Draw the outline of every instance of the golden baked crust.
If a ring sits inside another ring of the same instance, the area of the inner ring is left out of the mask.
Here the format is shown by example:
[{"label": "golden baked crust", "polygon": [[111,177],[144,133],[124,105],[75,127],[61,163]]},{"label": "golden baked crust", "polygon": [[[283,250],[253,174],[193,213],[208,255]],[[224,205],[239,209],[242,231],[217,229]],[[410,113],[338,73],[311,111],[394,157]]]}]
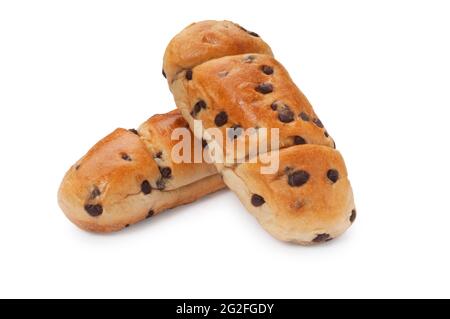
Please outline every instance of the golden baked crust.
[{"label": "golden baked crust", "polygon": [[[327,132],[307,99],[293,82],[285,68],[271,56],[256,54],[247,54],[225,57],[206,62],[194,68],[192,79],[179,78],[172,84],[172,90],[179,108],[192,127],[194,119],[202,121],[204,128],[218,128],[222,131],[224,139],[231,137],[226,132],[226,128],[239,127],[244,129],[255,128],[279,128],[281,148],[301,143],[333,146],[334,142]],[[217,123],[217,117],[221,115],[226,116],[226,120]],[[202,109],[195,106],[200,101],[204,103]],[[266,91],[261,92],[261,87],[266,87]],[[225,145],[225,141],[221,141],[221,146]],[[240,157],[248,155],[240,153]]]},{"label": "golden baked crust", "polygon": [[162,172],[170,176],[162,176],[158,183],[158,188],[163,188],[169,190],[175,189],[192,183],[194,177],[197,180],[213,175],[217,174],[217,171],[213,165],[207,165],[203,162],[199,163],[194,163],[194,143],[199,143],[198,148],[202,145],[201,141],[195,141],[193,134],[190,134],[191,156],[188,163],[173,163],[172,152],[173,148],[179,141],[171,138],[172,132],[178,128],[189,128],[188,124],[183,118],[177,109],[168,113],[155,115],[141,125],[138,130],[140,136],[143,141],[152,155],[155,161]]},{"label": "golden baked crust", "polygon": [[[221,177],[216,173],[213,165],[205,164],[175,164],[164,159],[166,155],[157,163],[155,150],[165,151],[164,143],[168,143],[170,148],[170,132],[177,127],[185,127],[186,123],[177,111],[164,115],[158,115],[151,118],[141,126],[140,131],[143,136],[139,136],[135,132],[123,129],[116,130],[93,146],[85,156],[69,169],[64,178],[59,189],[58,198],[59,205],[70,220],[83,229],[98,232],[107,232],[119,230],[129,225],[159,213],[163,210],[193,201],[205,195],[216,191],[224,187]],[[167,176],[167,167],[171,168],[170,176]]]},{"label": "golden baked crust", "polygon": [[238,25],[229,21],[217,21],[209,20],[191,24],[174,37],[170,42],[165,52],[164,57],[163,72],[167,78],[168,82],[171,84],[176,77],[186,77],[186,71],[206,61],[225,56],[247,53],[259,53],[272,55],[271,49],[256,33],[249,31]]}]

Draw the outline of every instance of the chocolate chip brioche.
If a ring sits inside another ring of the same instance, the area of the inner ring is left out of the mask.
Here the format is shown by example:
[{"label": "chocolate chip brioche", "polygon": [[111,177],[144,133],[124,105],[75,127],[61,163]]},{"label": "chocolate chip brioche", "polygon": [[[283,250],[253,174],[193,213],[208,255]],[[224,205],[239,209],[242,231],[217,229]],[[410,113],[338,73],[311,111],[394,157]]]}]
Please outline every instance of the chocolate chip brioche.
[{"label": "chocolate chip brioche", "polygon": [[[293,82],[285,68],[274,59],[269,49],[250,52],[244,44],[242,52],[237,52],[239,38],[229,39],[226,33],[216,35],[216,46],[222,48],[224,54],[220,56],[204,54],[197,55],[195,61],[181,61],[183,56],[195,51],[195,40],[190,28],[196,28],[205,34],[216,33],[223,29],[216,26],[227,22],[209,22],[195,24],[182,31],[169,44],[164,59],[164,69],[178,71],[167,80],[178,107],[193,130],[195,120],[201,120],[202,131],[195,131],[197,137],[206,140],[210,149],[222,149],[224,158],[215,156],[216,166],[222,175],[227,186],[235,192],[246,207],[258,220],[267,231],[280,240],[303,244],[310,244],[328,241],[342,234],[351,224],[356,216],[352,192],[344,162],[339,152],[335,150],[335,144],[306,98]],[[267,149],[258,152],[279,162],[278,170],[269,174],[263,174],[261,162],[247,149],[231,153],[233,161],[228,163],[228,154],[236,148],[226,140],[243,140],[248,145],[249,135],[241,133],[252,128],[255,135],[261,128],[279,128],[279,143],[270,143],[270,136],[266,137]],[[218,129],[222,132],[220,140],[204,129]],[[241,37],[253,36],[242,30]],[[230,41],[234,41],[231,49],[226,48]],[[247,159],[247,163],[239,164],[241,159]],[[202,35],[195,33],[196,39]],[[175,50],[179,54],[173,58]],[[257,163],[250,163],[254,158]],[[212,24],[213,28],[207,29]]]},{"label": "chocolate chip brioche", "polygon": [[192,202],[205,195],[216,191],[224,187],[223,181],[213,165],[204,163],[174,163],[171,158],[171,149],[178,142],[171,140],[171,134],[174,129],[188,126],[177,110],[169,113],[154,116],[141,125],[138,130],[117,129],[112,133],[101,140],[89,150],[87,154],[68,170],[61,184],[58,195],[58,202],[67,217],[75,224],[85,230],[97,232],[107,232],[116,231],[173,207]]}]

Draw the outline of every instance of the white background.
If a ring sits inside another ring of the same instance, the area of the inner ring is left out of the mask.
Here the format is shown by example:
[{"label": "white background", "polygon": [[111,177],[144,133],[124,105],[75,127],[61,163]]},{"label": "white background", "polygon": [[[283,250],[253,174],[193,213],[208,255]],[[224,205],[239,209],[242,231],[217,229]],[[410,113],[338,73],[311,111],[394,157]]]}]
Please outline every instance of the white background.
[{"label": "white background", "polygon": [[[450,158],[449,154],[450,96],[450,8],[447,1],[230,1],[191,1],[2,1],[0,5],[0,122],[1,149],[0,162],[0,297],[119,297],[180,298],[247,297],[251,298],[352,297],[450,297],[450,204]],[[97,141],[117,127],[133,128],[153,114],[172,110],[174,103],[161,74],[162,56],[169,39],[188,24],[202,19],[229,19],[257,32],[272,46],[275,54],[310,100],[345,157],[353,186],[359,215],[353,227],[341,238],[323,246],[308,248],[277,242],[263,230],[232,193],[224,191],[112,235],[93,235],[79,230],[66,220],[56,203],[57,189],[65,171]]]}]

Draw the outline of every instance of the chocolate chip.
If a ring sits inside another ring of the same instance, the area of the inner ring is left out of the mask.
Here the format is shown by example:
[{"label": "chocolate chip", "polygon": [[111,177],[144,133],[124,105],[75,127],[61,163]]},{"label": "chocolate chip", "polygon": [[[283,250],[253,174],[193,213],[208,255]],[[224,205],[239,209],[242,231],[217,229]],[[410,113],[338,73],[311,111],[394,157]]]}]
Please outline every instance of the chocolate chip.
[{"label": "chocolate chip", "polygon": [[334,140],[333,141],[333,148],[336,149],[336,144]]},{"label": "chocolate chip", "polygon": [[154,156],[156,158],[161,159],[162,157],[162,153],[163,155],[162,151],[157,152]]},{"label": "chocolate chip", "polygon": [[240,29],[246,32],[247,32],[249,31],[245,28],[239,25],[237,25]]},{"label": "chocolate chip", "polygon": [[126,153],[122,153],[121,156],[122,159],[126,161],[132,161],[131,157],[127,154]]},{"label": "chocolate chip", "polygon": [[338,181],[339,177],[339,173],[338,171],[334,169],[330,169],[329,171],[328,169],[327,175],[328,179],[332,181],[334,183],[336,183]]},{"label": "chocolate chip", "polygon": [[307,144],[304,138],[300,136],[294,136],[294,144],[296,145],[300,145]]},{"label": "chocolate chip", "polygon": [[128,131],[137,135],[139,135],[138,131],[135,129],[129,129]]},{"label": "chocolate chip", "polygon": [[324,135],[327,139],[329,137],[329,133],[326,131],[325,130]]},{"label": "chocolate chip", "polygon": [[141,189],[142,193],[144,193],[146,195],[150,194],[152,190],[150,183],[146,180],[144,181],[143,181],[141,185]]},{"label": "chocolate chip", "polygon": [[92,205],[89,204],[84,206],[85,211],[91,216],[93,217],[97,217],[101,215],[103,213],[103,209],[101,205],[100,204]]},{"label": "chocolate chip", "polygon": [[321,123],[320,119],[317,118],[313,120],[313,123],[320,128],[323,128],[324,127],[322,121]]},{"label": "chocolate chip", "polygon": [[356,215],[356,211],[354,208],[352,211],[349,219],[352,224],[355,220],[356,218],[357,213]]},{"label": "chocolate chip", "polygon": [[78,169],[82,166],[80,165],[76,165],[75,168],[75,170],[80,170]]},{"label": "chocolate chip", "polygon": [[262,72],[266,74],[267,75],[272,75],[274,71],[272,67],[265,65],[264,64],[261,68]]},{"label": "chocolate chip", "polygon": [[163,68],[162,70],[162,75],[165,77],[163,78],[167,78],[166,74]]},{"label": "chocolate chip", "polygon": [[193,114],[196,115],[203,109],[206,109],[206,105],[207,106],[205,101],[203,100],[199,100],[194,106],[193,110]]},{"label": "chocolate chip", "polygon": [[191,69],[190,69],[186,71],[185,78],[188,80],[192,80],[193,73]]},{"label": "chocolate chip", "polygon": [[264,198],[262,196],[255,194],[253,194],[251,200],[252,205],[256,207],[258,207],[264,204],[265,202]]},{"label": "chocolate chip", "polygon": [[162,167],[161,169],[160,167],[160,172],[163,178],[170,178],[172,173],[172,172],[170,167]]},{"label": "chocolate chip", "polygon": [[166,186],[166,183],[164,179],[159,179],[156,183],[157,189],[160,190],[164,190]]},{"label": "chocolate chip", "polygon": [[258,92],[263,94],[267,94],[273,92],[273,88],[272,84],[268,83],[264,83],[260,84],[254,89]]},{"label": "chocolate chip", "polygon": [[244,31],[253,36],[258,37],[260,36],[257,34],[257,33],[249,31],[243,27],[238,25],[239,28]]},{"label": "chocolate chip", "polygon": [[278,111],[278,118],[281,122],[285,123],[289,123],[293,121],[294,121],[294,114],[286,105],[286,107]]},{"label": "chocolate chip", "polygon": [[275,111],[276,111],[278,107],[278,102],[274,102],[273,104],[272,102],[271,109]]},{"label": "chocolate chip", "polygon": [[129,224],[127,224],[126,223],[125,228],[127,228],[131,225]]},{"label": "chocolate chip", "polygon": [[101,195],[101,193],[97,186],[94,186],[93,190],[91,191],[90,198],[92,200]]},{"label": "chocolate chip", "polygon": [[226,124],[228,120],[228,116],[226,112],[222,111],[223,112],[218,113],[215,118],[215,122],[216,126],[220,127]]},{"label": "chocolate chip", "polygon": [[154,217],[155,212],[153,210],[149,210],[148,215],[147,213],[146,219],[151,218],[153,215]]},{"label": "chocolate chip", "polygon": [[301,112],[299,116],[300,116],[300,118],[304,121],[309,121],[310,119],[310,118],[306,113],[302,112]]},{"label": "chocolate chip", "polygon": [[208,145],[206,141],[207,140],[202,139],[202,148],[206,148]]},{"label": "chocolate chip", "polygon": [[235,139],[242,135],[243,131],[243,128],[239,125],[233,125],[232,127],[228,129],[228,135],[230,139]]},{"label": "chocolate chip", "polygon": [[305,184],[308,180],[310,176],[309,173],[303,170],[299,170],[291,173],[288,176],[288,184],[291,186],[295,187],[299,187]]},{"label": "chocolate chip", "polygon": [[244,56],[243,62],[246,63],[251,63],[257,58],[253,55],[249,55],[245,57]]},{"label": "chocolate chip", "polygon": [[318,234],[312,241],[312,242],[317,243],[318,243],[326,241],[330,239],[330,235],[325,233],[321,234]]}]

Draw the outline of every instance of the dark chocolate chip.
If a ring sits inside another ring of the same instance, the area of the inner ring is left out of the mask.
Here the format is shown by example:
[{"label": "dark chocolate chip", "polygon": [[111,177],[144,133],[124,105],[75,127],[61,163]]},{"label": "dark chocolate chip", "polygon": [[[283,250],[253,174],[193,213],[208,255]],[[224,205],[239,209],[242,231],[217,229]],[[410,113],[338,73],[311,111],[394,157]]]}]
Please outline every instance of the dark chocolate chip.
[{"label": "dark chocolate chip", "polygon": [[334,169],[330,169],[329,171],[328,169],[327,175],[328,179],[334,183],[336,183],[338,181],[339,177],[339,173],[338,171]]},{"label": "dark chocolate chip", "polygon": [[150,194],[152,190],[150,183],[146,180],[142,182],[141,187],[141,191],[146,195]]},{"label": "dark chocolate chip", "polygon": [[200,100],[194,105],[193,112],[195,115],[199,113],[202,109],[206,109],[206,105],[207,106],[205,101],[204,100]]},{"label": "dark chocolate chip", "polygon": [[294,144],[297,145],[307,144],[304,138],[300,136],[294,136]]},{"label": "dark chocolate chip", "polygon": [[166,74],[163,68],[162,70],[162,75],[165,77],[163,78],[167,78]]},{"label": "dark chocolate chip", "polygon": [[215,125],[219,127],[220,127],[226,124],[228,120],[228,116],[226,112],[222,111],[223,112],[218,113],[215,118]]},{"label": "dark chocolate chip", "polygon": [[160,172],[163,178],[170,178],[172,173],[172,172],[170,167],[162,167],[161,169],[160,167]]},{"label": "dark chocolate chip", "polygon": [[258,37],[260,36],[254,32],[249,31],[245,28],[241,26],[238,25],[239,28],[244,31],[253,36]]},{"label": "dark chocolate chip", "polygon": [[129,224],[127,224],[126,223],[125,228],[127,228],[131,225]]},{"label": "dark chocolate chip", "polygon": [[324,135],[327,139],[329,137],[329,133],[326,131],[325,130]]},{"label": "dark chocolate chip", "polygon": [[328,240],[329,238],[330,240],[330,235],[325,233],[321,234],[319,234],[314,238],[312,242],[317,243],[323,242]]},{"label": "dark chocolate chip", "polygon": [[329,238],[324,241],[328,242],[334,240],[332,239],[334,238]]},{"label": "dark chocolate chip", "polygon": [[246,63],[250,63],[252,62],[257,58],[253,55],[249,55],[245,57],[244,56],[243,62]]},{"label": "dark chocolate chip", "polygon": [[240,29],[246,32],[247,32],[249,31],[245,28],[239,25],[237,25]]},{"label": "dark chocolate chip", "polygon": [[192,70],[188,69],[190,70],[187,70],[185,76],[187,80],[192,80],[193,73]]},{"label": "dark chocolate chip", "polygon": [[287,107],[284,108],[278,111],[278,118],[281,122],[285,123],[289,123],[293,121],[294,121],[294,113]]},{"label": "dark chocolate chip", "polygon": [[76,165],[75,168],[75,170],[80,170],[78,169],[82,166],[80,165]]},{"label": "dark chocolate chip", "polygon": [[291,186],[295,187],[299,187],[303,185],[308,181],[310,176],[309,173],[303,170],[299,170],[291,173],[288,176],[288,184]]},{"label": "dark chocolate chip", "polygon": [[101,215],[103,212],[103,207],[99,204],[94,205],[88,204],[84,206],[85,211],[91,216],[93,217],[97,217]]},{"label": "dark chocolate chip", "polygon": [[135,129],[129,129],[129,131],[137,135],[139,135],[138,131]]},{"label": "dark chocolate chip", "polygon": [[151,218],[153,215],[154,217],[155,212],[153,210],[149,210],[148,215],[147,213],[146,219]]},{"label": "dark chocolate chip", "polygon": [[352,224],[355,220],[357,215],[356,210],[357,209],[353,209],[352,211],[349,219]]},{"label": "dark chocolate chip", "polygon": [[166,183],[164,179],[159,179],[156,183],[157,189],[160,190],[164,190],[166,186]]},{"label": "dark chocolate chip", "polygon": [[256,86],[255,90],[260,93],[265,94],[267,94],[273,92],[273,88],[272,84],[268,83],[263,83]]},{"label": "dark chocolate chip", "polygon": [[265,65],[264,64],[261,68],[262,72],[266,74],[267,75],[272,75],[274,71],[272,67]]},{"label": "dark chocolate chip", "polygon": [[126,153],[122,153],[121,156],[122,159],[126,161],[132,161],[131,157],[127,154]]},{"label": "dark chocolate chip", "polygon": [[275,111],[277,110],[278,106],[278,102],[275,102],[271,104],[271,109]]},{"label": "dark chocolate chip", "polygon": [[300,114],[300,118],[304,121],[309,121],[310,119],[310,118],[305,112],[301,112]]},{"label": "dark chocolate chip", "polygon": [[207,140],[202,139],[202,148],[206,148],[208,145],[206,141]]},{"label": "dark chocolate chip", "polygon": [[320,128],[323,128],[324,126],[320,119],[317,118],[313,120],[313,123]]},{"label": "dark chocolate chip", "polygon": [[243,128],[239,125],[234,125],[228,129],[228,135],[230,139],[235,139],[242,135],[243,131]]},{"label": "dark chocolate chip", "polygon": [[264,204],[265,202],[264,198],[262,196],[255,194],[253,194],[251,200],[252,205],[256,207],[258,207]]},{"label": "dark chocolate chip", "polygon": [[91,191],[90,198],[92,200],[101,195],[101,193],[97,186],[94,186],[93,190]]},{"label": "dark chocolate chip", "polygon": [[161,159],[162,157],[162,151],[157,152],[154,156],[156,158]]}]

